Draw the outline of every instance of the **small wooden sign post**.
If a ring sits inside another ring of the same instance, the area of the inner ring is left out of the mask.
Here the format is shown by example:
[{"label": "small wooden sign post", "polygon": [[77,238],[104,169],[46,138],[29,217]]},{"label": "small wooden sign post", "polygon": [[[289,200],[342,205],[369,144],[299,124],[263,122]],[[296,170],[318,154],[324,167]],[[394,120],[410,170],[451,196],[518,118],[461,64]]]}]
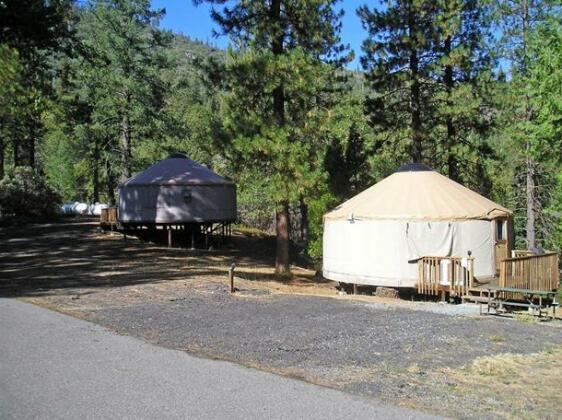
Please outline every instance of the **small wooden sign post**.
[{"label": "small wooden sign post", "polygon": [[235,293],[234,282],[234,271],[236,267],[236,263],[232,263],[229,269],[230,290],[230,293]]}]

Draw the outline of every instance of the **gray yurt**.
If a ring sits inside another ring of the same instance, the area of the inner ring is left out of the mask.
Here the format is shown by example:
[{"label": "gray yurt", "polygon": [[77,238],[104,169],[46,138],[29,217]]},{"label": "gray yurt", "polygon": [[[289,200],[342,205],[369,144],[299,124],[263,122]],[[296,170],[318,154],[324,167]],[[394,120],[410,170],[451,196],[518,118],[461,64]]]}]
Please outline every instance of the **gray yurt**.
[{"label": "gray yurt", "polygon": [[119,187],[119,200],[118,219],[124,225],[175,225],[225,223],[233,222],[237,217],[236,196],[236,186],[207,168],[190,159],[185,154],[175,154],[157,163],[122,183]]}]

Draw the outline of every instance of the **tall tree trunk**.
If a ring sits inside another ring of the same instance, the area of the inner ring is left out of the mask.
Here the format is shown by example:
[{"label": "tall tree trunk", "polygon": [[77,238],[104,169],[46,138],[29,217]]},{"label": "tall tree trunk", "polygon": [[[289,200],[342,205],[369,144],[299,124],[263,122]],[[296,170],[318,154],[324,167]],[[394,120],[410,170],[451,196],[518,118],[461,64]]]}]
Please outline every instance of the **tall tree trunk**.
[{"label": "tall tree trunk", "polygon": [[35,121],[33,121],[29,139],[28,144],[28,163],[30,167],[34,167],[35,165],[35,152],[36,132],[36,128]]},{"label": "tall tree trunk", "polygon": [[14,139],[12,143],[13,155],[13,160],[14,166],[21,166],[20,156],[19,143],[18,141]]},{"label": "tall tree trunk", "polygon": [[0,139],[0,178],[1,180],[4,176],[5,158],[5,149],[4,140],[2,139]]},{"label": "tall tree trunk", "polygon": [[275,265],[275,271],[278,276],[290,276],[290,252],[289,226],[290,222],[289,217],[289,205],[286,201],[281,204],[281,208],[276,215],[276,245],[277,249]]},{"label": "tall tree trunk", "polygon": [[[526,237],[527,247],[531,248],[536,246],[536,228],[535,224],[536,216],[536,211],[535,178],[535,167],[531,153],[531,144],[528,133],[525,140],[525,157],[526,179],[525,192],[526,190]],[[523,0],[522,29],[522,33],[523,37],[522,41],[522,76],[528,77],[528,41],[530,21],[529,8],[529,4],[527,0]],[[532,119],[532,109],[528,90],[525,91],[525,119],[528,124]]]},{"label": "tall tree trunk", "polygon": [[308,244],[309,240],[309,229],[308,208],[308,204],[304,201],[304,197],[301,196],[299,201],[301,218],[301,238],[304,244]]},{"label": "tall tree trunk", "polygon": [[127,179],[132,176],[131,161],[132,157],[131,148],[131,131],[129,119],[128,115],[125,114],[122,118],[121,129],[121,135],[122,157],[123,174],[123,178]]},{"label": "tall tree trunk", "polygon": [[421,117],[420,94],[419,67],[419,60],[417,51],[416,26],[416,18],[410,4],[408,19],[410,41],[411,39],[409,62],[410,78],[411,76],[410,96],[411,124],[410,122],[412,145],[412,158],[413,162],[422,162]]},{"label": "tall tree trunk", "polygon": [[[289,211],[289,201],[283,200],[280,204],[281,209],[278,211],[276,219],[277,244],[276,249],[276,259],[275,270],[278,275],[285,276],[290,275],[290,234]],[[279,85],[273,91],[273,110],[278,124],[281,128],[285,123],[285,95],[283,85]],[[277,33],[272,42],[272,53],[275,55],[282,55],[284,51],[284,37],[283,33]],[[281,18],[281,0],[272,0],[270,8],[270,17],[272,22],[279,22]]]},{"label": "tall tree trunk", "polygon": [[112,167],[108,158],[105,163],[106,169],[106,183],[108,203],[111,206],[115,206],[116,202],[115,197],[115,179]]},{"label": "tall tree trunk", "polygon": [[94,142],[93,165],[92,171],[93,193],[93,199],[94,203],[98,202],[100,201],[99,182],[99,163],[100,159],[99,142],[97,138],[95,138]]},{"label": "tall tree trunk", "polygon": [[[456,143],[456,132],[452,117],[449,113],[446,117],[447,137],[446,144],[448,173],[448,177],[458,182],[458,163],[453,149]],[[454,86],[453,71],[453,66],[449,63],[445,66],[444,73],[444,79],[447,95],[447,103],[449,110],[452,106],[451,99],[452,91]],[[451,37],[446,37],[444,44],[444,56],[450,58],[451,48]]]},{"label": "tall tree trunk", "polygon": [[[526,234],[527,246],[529,249],[536,246],[535,213],[535,191],[534,168],[533,163],[527,151],[526,168],[526,216],[527,214],[526,223]],[[529,148],[529,144],[527,141],[527,148]]]}]

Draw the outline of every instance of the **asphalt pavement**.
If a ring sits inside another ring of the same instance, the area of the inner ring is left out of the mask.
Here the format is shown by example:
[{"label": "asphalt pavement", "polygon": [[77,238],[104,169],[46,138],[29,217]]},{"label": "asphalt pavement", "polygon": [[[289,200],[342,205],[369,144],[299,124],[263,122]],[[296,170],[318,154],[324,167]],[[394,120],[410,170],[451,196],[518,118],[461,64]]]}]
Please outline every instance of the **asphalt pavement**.
[{"label": "asphalt pavement", "polygon": [[414,419],[432,418],[425,414],[357,396],[221,361],[196,358],[184,352],[158,347],[132,337],[119,335],[97,325],[13,299],[0,299],[0,419],[114,419],[174,418],[191,419],[250,419],[254,418],[317,419],[409,418]]}]

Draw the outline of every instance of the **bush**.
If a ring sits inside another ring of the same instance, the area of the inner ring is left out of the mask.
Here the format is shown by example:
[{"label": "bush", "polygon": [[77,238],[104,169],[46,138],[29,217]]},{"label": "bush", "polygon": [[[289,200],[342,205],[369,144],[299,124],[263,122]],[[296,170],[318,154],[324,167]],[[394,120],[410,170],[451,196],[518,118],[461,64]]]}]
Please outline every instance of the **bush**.
[{"label": "bush", "polygon": [[60,197],[57,192],[48,185],[45,180],[37,171],[30,167],[21,166],[9,170],[0,182],[0,212],[3,217],[8,216],[37,218],[46,217],[53,217],[56,213],[57,207],[60,202]]}]

